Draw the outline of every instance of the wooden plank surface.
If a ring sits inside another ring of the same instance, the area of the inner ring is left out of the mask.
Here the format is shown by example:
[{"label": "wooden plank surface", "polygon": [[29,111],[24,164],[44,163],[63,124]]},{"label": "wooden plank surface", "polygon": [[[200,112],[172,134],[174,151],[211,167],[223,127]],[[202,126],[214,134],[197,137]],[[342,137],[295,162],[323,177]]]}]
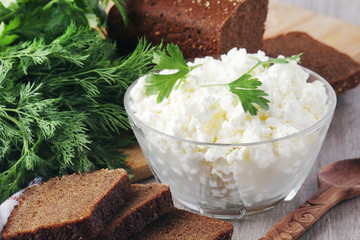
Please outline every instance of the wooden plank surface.
[{"label": "wooden plank surface", "polygon": [[[293,200],[276,205],[273,209],[260,213],[247,216],[240,220],[232,221],[234,228],[233,240],[248,240],[257,239],[265,235],[268,230],[281,219],[308,199],[317,189],[317,173],[321,167],[338,160],[360,157],[360,86],[339,97],[333,120],[317,161],[299,192]],[[317,39],[353,57],[356,61],[360,62],[360,27],[353,25],[300,8],[274,0],[270,0],[269,11],[266,26],[265,38],[291,31],[305,31]],[[299,240],[360,240],[360,197],[342,203],[333,208],[305,233]],[[138,147],[131,150],[135,157],[130,163],[141,166],[144,170],[144,159]],[[144,182],[151,182],[155,180],[151,178]],[[178,203],[174,203],[178,207],[182,208]]]},{"label": "wooden plank surface", "polygon": [[136,143],[125,149],[124,154],[128,156],[126,160],[128,165],[132,168],[133,172],[131,174],[133,175],[131,179],[132,184],[133,183],[138,182],[149,178],[153,176],[151,171],[143,154],[138,144]]}]

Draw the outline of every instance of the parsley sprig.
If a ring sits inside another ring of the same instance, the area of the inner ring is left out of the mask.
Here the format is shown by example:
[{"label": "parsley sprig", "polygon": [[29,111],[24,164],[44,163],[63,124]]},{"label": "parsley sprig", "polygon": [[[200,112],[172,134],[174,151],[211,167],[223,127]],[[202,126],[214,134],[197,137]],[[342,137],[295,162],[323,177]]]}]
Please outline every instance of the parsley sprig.
[{"label": "parsley sprig", "polygon": [[257,79],[259,78],[253,78],[251,74],[256,67],[262,66],[265,68],[269,68],[271,64],[277,63],[282,64],[289,63],[290,60],[294,61],[299,62],[301,54],[290,57],[282,58],[270,58],[266,61],[261,61],[258,59],[255,60],[259,61],[247,72],[241,76],[237,79],[227,84],[220,84],[204,85],[201,87],[222,86],[228,86],[231,92],[239,97],[239,99],[245,112],[249,112],[251,115],[256,116],[258,112],[258,107],[253,104],[257,104],[261,109],[268,110],[269,108],[269,100],[265,98],[268,94],[264,91],[257,88],[262,85],[262,82]]},{"label": "parsley sprig", "polygon": [[[188,66],[179,47],[173,44],[168,44],[166,49],[169,55],[164,52],[154,53],[153,63],[155,63],[154,71],[146,78],[146,84],[145,86],[147,95],[151,95],[158,94],[157,101],[159,104],[164,98],[168,98],[171,92],[174,88],[177,89],[181,83],[185,81],[190,71],[201,65],[192,66]],[[252,76],[252,73],[257,67],[262,66],[265,68],[269,68],[271,64],[275,64],[277,63],[282,64],[289,63],[289,61],[294,61],[299,62],[301,54],[290,57],[278,58],[270,58],[266,61],[262,61],[258,59],[256,64],[247,72],[232,82],[224,84],[218,84],[204,85],[200,87],[228,86],[231,92],[236,95],[239,99],[245,112],[248,112],[252,115],[257,115],[258,111],[258,107],[265,110],[269,109],[269,100],[265,98],[268,94],[264,91],[257,88],[262,85],[262,82]],[[160,74],[156,71],[164,70],[167,69],[178,70],[174,73],[168,74]]]},{"label": "parsley sprig", "polygon": [[[154,52],[153,63],[155,63],[154,71],[146,78],[146,91],[147,95],[151,95],[158,94],[157,103],[161,103],[164,98],[168,98],[173,88],[177,89],[181,83],[185,81],[189,72],[199,66],[188,66],[184,58],[182,53],[177,45],[172,44],[168,44],[166,48],[168,55],[164,52]],[[160,74],[156,72],[167,69],[174,70],[179,70],[174,73],[170,74]]]}]

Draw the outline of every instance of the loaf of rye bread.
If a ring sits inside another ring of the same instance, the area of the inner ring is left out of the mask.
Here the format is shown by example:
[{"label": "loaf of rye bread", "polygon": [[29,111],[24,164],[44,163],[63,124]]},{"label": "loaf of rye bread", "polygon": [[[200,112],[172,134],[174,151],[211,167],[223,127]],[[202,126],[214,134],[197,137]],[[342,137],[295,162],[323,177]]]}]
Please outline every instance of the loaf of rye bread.
[{"label": "loaf of rye bread", "polygon": [[174,210],[170,211],[162,216],[157,220],[151,223],[140,232],[129,239],[134,240],[167,240],[171,239],[182,240],[229,240],[232,238],[233,228],[232,224],[218,219],[210,218],[175,208]]},{"label": "loaf of rye bread", "polygon": [[142,230],[146,225],[155,220],[160,216],[174,208],[171,193],[168,185],[152,183],[150,184],[132,184],[131,189],[131,197],[128,199],[123,207],[112,222],[108,226],[108,227],[95,238],[99,240],[105,239],[110,240],[122,240],[127,239],[132,235]]},{"label": "loaf of rye bread", "polygon": [[337,95],[345,93],[346,91],[355,87],[360,83],[360,64],[347,55],[315,39],[306,33],[304,32],[288,32],[290,33],[280,35],[275,37],[264,40],[262,49],[269,57],[278,57],[279,55],[290,56],[302,53],[301,60],[301,65],[314,71],[326,79],[333,87]]},{"label": "loaf of rye bread", "polygon": [[2,233],[2,237],[6,240],[13,239],[44,239],[48,240],[53,239],[88,239],[94,237],[105,228],[111,219],[121,208],[130,193],[130,184],[127,172],[123,169],[109,170],[104,169],[90,173],[68,175],[61,177],[53,178],[46,182],[42,182],[37,186],[32,186],[26,189],[18,201],[21,203],[14,208]]},{"label": "loaf of rye bread", "polygon": [[129,18],[129,26],[125,27],[121,18],[119,12],[115,6],[110,9],[108,16],[108,32],[110,37],[117,40],[120,46],[128,47],[128,43],[136,41],[139,37],[144,36],[151,42],[158,45],[162,40],[166,43],[172,43],[177,44],[183,53],[185,58],[190,58],[227,53],[233,47],[246,48],[248,52],[257,52],[261,46],[265,26],[264,25],[266,19],[268,8],[268,0],[183,0],[179,1],[167,0],[128,0],[127,3]]}]

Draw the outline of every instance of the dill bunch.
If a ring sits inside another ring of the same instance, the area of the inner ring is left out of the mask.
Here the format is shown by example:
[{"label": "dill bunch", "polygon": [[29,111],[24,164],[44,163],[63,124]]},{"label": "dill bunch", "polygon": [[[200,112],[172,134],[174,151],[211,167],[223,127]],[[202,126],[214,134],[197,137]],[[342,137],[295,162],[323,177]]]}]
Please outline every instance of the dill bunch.
[{"label": "dill bunch", "polygon": [[77,172],[83,172],[103,168],[125,168],[130,170],[125,163],[125,156],[114,148],[126,145],[133,138],[123,105],[123,98],[128,85],[136,79],[150,70],[153,53],[161,50],[161,46],[151,47],[144,39],[140,40],[138,46],[130,56],[117,57],[115,44],[108,40],[104,40],[99,33],[87,27],[79,27],[72,23],[66,29],[65,33],[48,43],[41,38],[8,46],[0,52],[0,202],[4,201],[8,196],[22,188],[35,176],[42,176],[46,178]]}]

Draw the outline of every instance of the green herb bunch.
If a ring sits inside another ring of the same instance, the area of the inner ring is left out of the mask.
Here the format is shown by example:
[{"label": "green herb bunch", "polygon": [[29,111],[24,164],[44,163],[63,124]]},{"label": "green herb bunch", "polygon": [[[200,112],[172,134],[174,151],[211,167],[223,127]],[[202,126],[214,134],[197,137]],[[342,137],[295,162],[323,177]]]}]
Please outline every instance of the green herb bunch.
[{"label": "green herb bunch", "polygon": [[[127,56],[117,56],[115,44],[87,25],[71,20],[67,27],[61,32],[64,26],[60,26],[56,35],[44,33],[32,39],[19,34],[12,42],[6,42],[0,50],[0,202],[27,185],[30,180],[36,176],[48,178],[76,172],[83,172],[103,168],[111,169],[120,167],[129,170],[125,162],[126,155],[116,150],[134,140],[123,105],[124,94],[129,84],[149,71],[153,54],[160,51],[161,46],[151,47],[144,39],[140,40],[134,52]],[[17,1],[17,3],[35,4],[43,1],[25,1]],[[8,38],[10,31],[0,36],[0,41]],[[2,7],[0,4],[0,18],[4,16]],[[46,21],[55,21],[56,17],[50,17]],[[82,1],[63,1],[69,3],[77,3]],[[45,20],[39,18],[43,24]],[[53,3],[64,2],[60,0]],[[25,14],[24,18],[30,16]],[[7,26],[12,25],[6,22]]]},{"label": "green herb bunch", "polygon": [[[42,38],[47,43],[63,34],[71,23],[74,23],[78,26],[86,26],[89,28],[97,28],[101,27],[105,24],[106,16],[104,9],[110,0],[107,0],[32,0],[0,0],[0,49],[5,46],[21,41],[33,40],[35,38]],[[115,0],[114,3],[119,9],[125,23],[127,23],[127,15],[125,9],[125,0]]]}]

